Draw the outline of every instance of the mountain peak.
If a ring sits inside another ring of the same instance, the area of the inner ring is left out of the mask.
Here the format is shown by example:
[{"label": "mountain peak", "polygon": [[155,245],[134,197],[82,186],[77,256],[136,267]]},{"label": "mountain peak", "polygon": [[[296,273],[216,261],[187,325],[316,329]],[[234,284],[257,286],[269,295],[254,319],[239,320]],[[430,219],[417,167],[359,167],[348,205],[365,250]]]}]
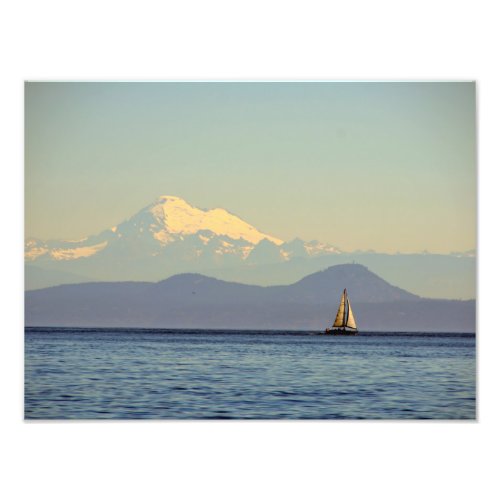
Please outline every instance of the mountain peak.
[{"label": "mountain peak", "polygon": [[158,201],[163,201],[176,200],[180,200],[183,199],[179,197],[174,195],[162,195],[158,197]]},{"label": "mountain peak", "polygon": [[179,203],[188,205],[188,203],[182,198],[177,196],[171,195],[160,195],[155,201],[152,205],[165,204],[173,204],[171,203],[177,204]]},{"label": "mountain peak", "polygon": [[172,234],[190,235],[202,230],[208,230],[219,236],[224,235],[236,240],[241,238],[254,244],[266,239],[278,245],[283,244],[281,240],[261,232],[238,217],[221,208],[217,208],[205,210],[193,206],[180,197],[169,195],[162,195],[150,206],[146,210],[152,214],[157,224],[155,238],[161,242],[169,242]]}]

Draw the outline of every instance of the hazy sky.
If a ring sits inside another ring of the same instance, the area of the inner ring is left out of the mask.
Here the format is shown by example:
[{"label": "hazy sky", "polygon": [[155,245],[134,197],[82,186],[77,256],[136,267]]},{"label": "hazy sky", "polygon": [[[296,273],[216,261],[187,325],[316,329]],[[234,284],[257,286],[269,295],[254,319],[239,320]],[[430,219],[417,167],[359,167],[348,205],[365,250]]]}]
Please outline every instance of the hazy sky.
[{"label": "hazy sky", "polygon": [[369,249],[385,252],[441,252],[475,249],[476,215],[475,83],[300,83],[27,83],[25,96],[26,236],[45,238],[79,238],[102,231],[128,218],[162,194],[178,195],[199,208],[223,207],[265,232],[285,240],[296,238],[316,239],[339,246],[342,250]]}]

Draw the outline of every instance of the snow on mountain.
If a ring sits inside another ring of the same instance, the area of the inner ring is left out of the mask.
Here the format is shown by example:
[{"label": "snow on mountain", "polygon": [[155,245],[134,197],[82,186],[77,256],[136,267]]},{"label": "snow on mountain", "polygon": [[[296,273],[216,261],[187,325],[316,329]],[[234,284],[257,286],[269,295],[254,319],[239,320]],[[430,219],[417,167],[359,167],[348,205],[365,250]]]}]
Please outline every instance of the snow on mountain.
[{"label": "snow on mountain", "polygon": [[328,244],[323,243],[313,240],[313,241],[304,243],[304,247],[308,255],[311,256],[321,255],[328,254],[338,254],[342,252],[338,248]]},{"label": "snow on mountain", "polygon": [[38,239],[29,239],[25,241],[25,261],[31,261],[35,260],[45,254],[49,251],[47,247],[44,242]]},{"label": "snow on mountain", "polygon": [[313,257],[321,255],[340,254],[341,252],[337,247],[327,244],[319,242],[315,240],[307,242],[302,241],[298,237],[293,240],[285,243],[281,247],[281,252],[287,261],[292,258],[301,257]]},{"label": "snow on mountain", "polygon": [[108,242],[103,241],[96,244],[80,245],[90,238],[86,238],[76,241],[69,240],[67,241],[50,241],[46,242],[36,239],[30,239],[25,242],[25,261],[34,261],[43,256],[52,260],[72,260],[92,256],[107,246]]},{"label": "snow on mountain", "polygon": [[227,236],[232,239],[243,239],[254,244],[266,239],[280,246],[283,242],[279,239],[260,232],[255,228],[234,215],[221,208],[217,208],[209,210],[202,210],[190,205],[183,199],[173,196],[161,196],[156,202],[147,209],[155,218],[156,223],[150,227],[155,230],[154,236],[158,241],[168,244],[173,234],[194,234],[202,230],[208,230],[219,236]]}]

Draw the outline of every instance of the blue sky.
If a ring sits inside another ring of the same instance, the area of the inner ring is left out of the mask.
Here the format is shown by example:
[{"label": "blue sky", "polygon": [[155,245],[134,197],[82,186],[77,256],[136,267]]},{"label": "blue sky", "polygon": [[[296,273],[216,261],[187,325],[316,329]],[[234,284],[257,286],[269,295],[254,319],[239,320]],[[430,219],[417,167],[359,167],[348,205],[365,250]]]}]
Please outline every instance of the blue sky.
[{"label": "blue sky", "polygon": [[287,240],[297,237],[328,242],[345,250],[372,249],[383,252],[449,252],[476,248],[476,177],[475,84],[470,82],[360,83],[311,82],[241,83],[35,83],[25,84],[26,235],[43,238],[78,238],[96,233],[123,221],[162,194],[178,195],[200,208],[224,207],[268,234]]}]

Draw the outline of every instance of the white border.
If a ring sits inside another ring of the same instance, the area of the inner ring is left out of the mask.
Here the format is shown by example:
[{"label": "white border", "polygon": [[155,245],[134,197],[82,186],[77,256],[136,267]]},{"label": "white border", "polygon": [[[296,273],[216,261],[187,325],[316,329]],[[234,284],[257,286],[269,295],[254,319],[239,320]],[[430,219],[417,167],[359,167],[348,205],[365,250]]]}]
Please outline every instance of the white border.
[{"label": "white border", "polygon": [[[246,2],[223,1],[143,2],[45,0],[11,2],[2,15],[1,41],[3,74],[1,81],[2,183],[2,302],[7,319],[3,331],[0,369],[5,390],[2,399],[2,449],[4,498],[70,499],[107,498],[333,498],[454,498],[490,498],[498,491],[494,473],[495,461],[488,455],[498,447],[498,336],[493,318],[496,294],[488,285],[497,272],[497,189],[499,86],[495,47],[499,47],[497,17],[487,2],[418,1],[282,2],[274,0]],[[280,79],[418,79],[477,80],[480,124],[479,158],[480,162],[479,305],[480,423],[371,423],[243,422],[226,424],[197,422],[32,424],[22,423],[22,229],[23,223],[22,154],[23,148],[22,81],[26,79],[142,80],[147,79]]]}]

